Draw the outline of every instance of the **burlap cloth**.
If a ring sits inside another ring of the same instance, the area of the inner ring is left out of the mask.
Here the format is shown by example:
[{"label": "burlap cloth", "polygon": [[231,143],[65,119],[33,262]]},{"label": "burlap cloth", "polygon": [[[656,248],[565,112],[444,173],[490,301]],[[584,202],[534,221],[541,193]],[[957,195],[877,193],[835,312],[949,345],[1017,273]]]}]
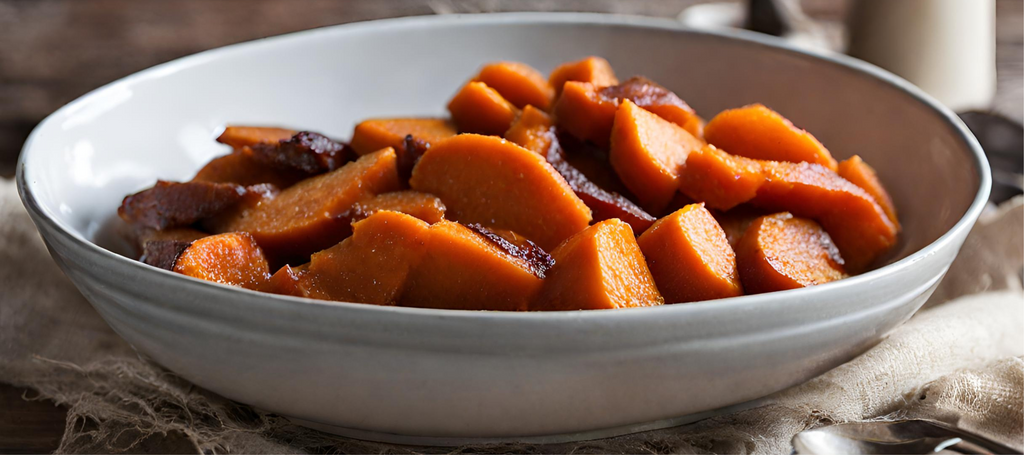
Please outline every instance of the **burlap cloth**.
[{"label": "burlap cloth", "polygon": [[278,416],[262,413],[204,391],[144,358],[117,336],[69,283],[49,257],[9,181],[0,183],[0,381],[37,390],[39,398],[47,398],[69,407],[66,429],[58,452],[187,452],[278,453],[333,452],[352,453],[405,452],[688,453],[790,453],[792,436],[803,430],[838,422],[915,417],[935,418],[1024,450],[1024,300],[1020,280],[1024,251],[1024,201],[1016,200],[984,216],[927,308],[894,332],[887,339],[863,355],[804,384],[776,394],[756,408],[679,427],[596,441],[542,446],[514,444],[463,447],[454,449],[395,446],[347,439],[299,427]]}]

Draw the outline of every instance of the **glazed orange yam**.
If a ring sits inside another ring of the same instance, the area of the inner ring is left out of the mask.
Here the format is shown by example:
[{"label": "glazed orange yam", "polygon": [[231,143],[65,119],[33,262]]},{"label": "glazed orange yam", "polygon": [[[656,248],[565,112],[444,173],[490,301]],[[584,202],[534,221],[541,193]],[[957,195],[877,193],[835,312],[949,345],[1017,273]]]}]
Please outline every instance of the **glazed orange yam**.
[{"label": "glazed orange yam", "polygon": [[858,155],[854,156],[839,163],[837,172],[840,176],[863,189],[879,204],[891,222],[899,229],[899,223],[895,206],[890,196],[878,178],[873,168],[861,159]]},{"label": "glazed orange yam", "polygon": [[683,128],[696,137],[702,137],[704,122],[689,105],[674,93],[666,88],[642,76],[635,76],[617,85],[602,88],[597,92],[602,99],[609,100],[617,104],[623,100],[629,100],[641,107]]},{"label": "glazed orange yam", "polygon": [[411,134],[414,138],[429,144],[433,144],[457,134],[455,127],[447,119],[433,118],[387,118],[385,119],[371,119],[363,121],[356,126],[351,141],[351,147],[360,155],[368,154],[389,147],[393,147],[396,151],[403,147],[405,137]]},{"label": "glazed orange yam", "polygon": [[393,211],[381,211],[353,224],[353,235],[331,248],[312,254],[307,273],[301,279],[306,285],[310,297],[318,299],[384,305],[395,305],[400,297],[410,270],[418,264],[422,258],[428,241],[430,224],[411,216]]},{"label": "glazed orange yam", "polygon": [[555,139],[553,128],[555,123],[548,114],[532,105],[528,105],[521,112],[514,123],[504,134],[504,138],[542,156],[546,157]]},{"label": "glazed orange yam", "polygon": [[706,145],[698,150],[691,152],[687,157],[684,169],[680,172],[679,191],[694,200],[704,202],[708,207],[720,210],[728,210],[755,197],[764,180],[762,162],[728,154],[712,145]]},{"label": "glazed orange yam", "polygon": [[220,136],[217,139],[218,142],[231,146],[234,150],[240,150],[245,147],[255,145],[261,143],[275,143],[279,141],[289,139],[298,132],[288,129],[272,127],[232,126],[227,126]]},{"label": "glazed orange yam", "polygon": [[432,224],[444,219],[446,207],[440,199],[433,195],[414,191],[398,191],[378,195],[372,198],[358,202],[353,206],[352,215],[353,222],[368,217],[378,212],[387,211],[398,212],[409,215]]},{"label": "glazed orange yam", "polygon": [[637,239],[659,291],[668,303],[678,303],[708,300],[738,296],[743,294],[736,266],[735,254],[727,239],[726,234],[712,215],[700,204],[691,204],[659,220]]},{"label": "glazed orange yam", "polygon": [[571,81],[566,83],[552,110],[554,116],[559,126],[577,138],[594,143],[600,147],[608,146],[610,139],[610,134],[618,105],[617,100],[611,100],[600,97],[596,88],[592,83]]},{"label": "glazed orange yam", "polygon": [[845,260],[846,269],[855,273],[862,271],[895,244],[898,230],[885,214],[883,210],[867,192],[820,165],[805,163],[761,162],[766,178],[752,202],[756,206],[771,210],[788,211],[797,216],[814,219],[822,225],[836,245]]},{"label": "glazed orange yam", "polygon": [[680,127],[647,111],[628,100],[624,100],[616,112],[611,137],[612,144],[609,158],[612,166],[627,187],[635,196],[640,206],[650,213],[660,214],[665,210],[679,187],[679,174],[690,153],[701,148],[703,143]]},{"label": "glazed orange yam", "polygon": [[412,307],[481,310],[525,311],[540,289],[544,281],[533,272],[528,262],[510,255],[483,236],[455,222],[442,221],[431,226],[423,258],[410,272],[399,305]]},{"label": "glazed orange yam", "polygon": [[282,169],[267,163],[261,162],[254,158],[250,149],[245,147],[230,154],[213,159],[203,166],[193,178],[192,181],[217,183],[232,183],[243,186],[249,186],[267,183],[280,188],[286,188],[310,176],[304,172],[294,169]]},{"label": "glazed orange yam", "polygon": [[704,137],[710,143],[732,154],[755,159],[792,162],[805,162],[819,164],[833,171],[837,169],[837,164],[827,149],[811,134],[794,126],[790,121],[776,112],[760,104],[754,104],[745,107],[723,111],[714,117],[704,128]]},{"label": "glazed orange yam", "polygon": [[515,231],[533,241],[546,250],[552,249],[573,234],[587,227],[591,219],[591,212],[550,164],[542,157],[513,143],[497,137],[471,134],[463,134],[441,142],[429,149],[414,168],[410,184],[413,190],[434,194],[442,200],[447,209],[446,214],[449,218],[466,224],[479,223],[485,226]]},{"label": "glazed orange yam", "polygon": [[351,233],[349,217],[341,216],[349,211],[355,202],[383,193],[400,190],[400,185],[396,165],[396,156],[393,149],[388,148],[365,156],[334,171],[307,179],[281,192],[277,197],[261,204],[227,225],[225,229],[249,232],[274,262],[301,263],[306,261],[310,254],[338,243]]},{"label": "glazed orange yam", "polygon": [[561,64],[552,71],[549,77],[550,86],[555,90],[556,96],[560,95],[566,82],[573,81],[590,83],[597,87],[604,87],[618,84],[618,81],[610,64],[605,59],[600,57],[591,56],[580,60]]},{"label": "glazed orange yam", "polygon": [[793,217],[790,213],[783,212],[758,218],[749,226],[736,251],[740,276],[745,290],[749,293],[761,293],[806,287],[846,278],[839,252],[827,233],[813,220]]},{"label": "glazed orange yam", "polygon": [[497,91],[483,83],[470,81],[451,100],[448,105],[448,109],[454,122],[460,132],[493,135],[500,135],[507,131],[515,120],[519,112],[517,108],[502,97]]},{"label": "glazed orange yam", "polygon": [[749,206],[741,206],[725,212],[716,211],[712,213],[716,220],[723,230],[730,245],[733,249],[737,248],[739,243],[750,224],[756,219],[763,215],[764,211],[754,209]]},{"label": "glazed orange yam", "polygon": [[243,232],[234,232],[205,237],[194,241],[179,255],[172,271],[196,278],[255,290],[270,277],[268,262],[260,248],[250,234]]},{"label": "glazed orange yam", "polygon": [[497,91],[504,98],[516,107],[523,109],[529,104],[546,111],[551,105],[555,91],[541,73],[528,65],[517,62],[496,62],[484,66],[473,80],[483,83]]},{"label": "glazed orange yam", "polygon": [[308,263],[294,268],[286,264],[275,273],[265,282],[256,289],[263,292],[301,297],[310,297],[310,289],[308,281],[305,276],[308,272]]},{"label": "glazed orange yam", "polygon": [[199,224],[205,231],[213,233],[222,233],[232,231],[231,226],[239,219],[248,216],[248,212],[253,210],[261,204],[267,202],[276,197],[280,193],[280,189],[270,184],[259,184],[246,187],[243,195],[241,199],[233,205],[208,218],[201,220]]},{"label": "glazed orange yam", "polygon": [[660,294],[629,225],[617,219],[611,219],[600,222],[573,236],[551,253],[556,263],[547,273],[542,291],[529,309],[547,311],[566,310],[609,309],[660,305],[665,301]]}]

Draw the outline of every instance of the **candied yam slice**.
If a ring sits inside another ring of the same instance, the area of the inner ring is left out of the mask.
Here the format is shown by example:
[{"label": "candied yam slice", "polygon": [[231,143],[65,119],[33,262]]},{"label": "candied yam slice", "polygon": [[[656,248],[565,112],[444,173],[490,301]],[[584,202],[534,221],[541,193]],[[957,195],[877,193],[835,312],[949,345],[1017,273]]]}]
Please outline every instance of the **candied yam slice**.
[{"label": "candied yam slice", "polygon": [[227,126],[216,140],[219,142],[230,146],[236,150],[262,143],[275,143],[282,140],[287,140],[298,132],[288,129],[273,127],[235,126]]},{"label": "candied yam slice", "polygon": [[483,83],[470,81],[451,100],[448,105],[448,109],[454,122],[460,132],[490,135],[500,135],[507,131],[517,117],[519,110],[500,95],[497,91]]},{"label": "candied yam slice", "polygon": [[566,83],[552,110],[559,127],[578,138],[595,144],[601,147],[608,147],[611,131],[618,105],[617,100],[611,100],[600,97],[596,88],[592,83],[571,81]]},{"label": "candied yam slice", "polygon": [[194,182],[178,182],[158,181],[153,187],[125,197],[118,211],[119,216],[131,225],[141,229],[147,228],[159,230],[188,225],[221,212],[239,201],[245,193],[244,188],[238,185],[226,183]]},{"label": "candied yam slice", "polygon": [[846,278],[843,266],[843,261],[827,232],[811,219],[793,217],[788,211],[758,218],[749,226],[736,251],[739,272],[745,290],[749,293],[761,293],[806,287]]},{"label": "candied yam slice", "polygon": [[249,147],[252,157],[257,161],[283,169],[293,169],[313,175],[332,171],[355,159],[356,155],[347,144],[335,141],[319,133],[307,132],[299,132],[289,139],[280,141],[276,143],[258,143]]},{"label": "candied yam slice", "polygon": [[360,220],[382,211],[391,211],[406,214],[432,224],[444,219],[446,207],[439,198],[430,194],[414,191],[398,191],[378,195],[366,200],[357,202],[353,207],[351,217],[354,222]]},{"label": "candied yam slice", "polygon": [[553,258],[546,252],[530,240],[512,231],[500,229],[490,229],[478,224],[470,224],[466,227],[479,234],[488,241],[497,246],[510,256],[523,260],[530,266],[530,270],[537,276],[543,278],[545,274],[554,264]]},{"label": "candied yam slice", "polygon": [[680,127],[659,117],[625,99],[616,112],[611,138],[612,145],[609,157],[612,166],[624,183],[635,196],[640,206],[651,213],[663,213],[679,187],[679,174],[690,153],[701,148],[704,143]]},{"label": "candied yam slice", "polygon": [[256,289],[263,292],[301,297],[310,297],[311,295],[309,283],[305,276],[308,272],[308,264],[296,267],[292,267],[286,264],[282,267],[267,280]]},{"label": "candied yam slice", "polygon": [[548,271],[542,291],[531,306],[531,310],[572,310],[607,309],[661,305],[664,301],[657,288],[632,231],[628,224],[616,219],[611,219],[600,222],[573,236],[551,253],[556,264]]},{"label": "candied yam slice", "polygon": [[428,241],[430,224],[411,216],[393,211],[381,211],[353,224],[353,235],[333,247],[312,255],[307,272],[302,279],[308,288],[308,296],[319,299],[383,305],[395,305],[400,297],[410,270],[422,259]]},{"label": "candied yam slice", "polygon": [[648,266],[659,290],[667,303],[678,303],[708,300],[738,296],[743,294],[736,267],[735,254],[727,239],[726,234],[712,215],[700,204],[690,204],[655,222],[653,226],[640,236],[637,241],[647,261]]},{"label": "candied yam slice", "polygon": [[427,144],[433,144],[457,134],[455,127],[447,119],[435,118],[383,118],[366,120],[356,125],[351,141],[351,146],[357,154],[363,155],[377,151],[387,147],[392,147],[397,151],[403,147],[406,136],[410,135],[415,139]]},{"label": "candied yam slice", "polygon": [[356,202],[383,193],[400,190],[400,185],[396,165],[396,156],[393,149],[388,148],[362,157],[332,172],[310,178],[282,191],[278,196],[259,205],[226,225],[225,230],[250,232],[261,247],[275,262],[304,263],[311,254],[336,244],[351,234],[350,219],[344,216]]},{"label": "candied yam slice", "polygon": [[294,169],[285,169],[256,160],[253,156],[251,149],[244,148],[230,154],[213,159],[201,168],[192,180],[197,182],[228,183],[244,186],[256,185],[265,183],[273,185],[279,188],[286,188],[310,176],[304,172]]},{"label": "candied yam slice", "polygon": [[240,232],[232,232],[205,237],[194,241],[179,254],[172,271],[196,278],[255,290],[270,277],[269,266],[266,258],[260,248],[248,233]]},{"label": "candied yam slice", "polygon": [[238,202],[216,214],[200,221],[200,226],[205,230],[211,233],[222,233],[232,231],[231,226],[239,219],[248,216],[248,212],[253,210],[261,204],[274,198],[280,193],[280,189],[270,184],[260,184],[245,187],[243,196]]},{"label": "candied yam slice", "polygon": [[854,156],[839,163],[837,172],[840,176],[863,189],[877,202],[891,222],[899,229],[899,222],[895,206],[890,196],[878,178],[873,168],[861,159],[858,155]]},{"label": "candied yam slice", "polygon": [[866,191],[844,179],[834,172],[820,165],[807,163],[761,162],[766,178],[752,201],[754,205],[770,210],[790,212],[794,215],[813,219],[821,224],[835,243],[845,260],[846,270],[856,273],[862,271],[895,244],[898,229],[885,214],[883,210]]},{"label": "candied yam slice", "polygon": [[719,210],[728,210],[755,197],[765,178],[762,169],[762,162],[729,154],[711,145],[707,145],[689,154],[679,178],[679,191],[693,200],[703,202],[709,207]]},{"label": "candied yam slice", "polygon": [[722,213],[718,211],[712,213],[725,233],[730,246],[735,250],[747,229],[752,222],[759,217],[765,215],[764,211],[755,209],[747,205],[743,205]]},{"label": "candied yam slice", "polygon": [[608,61],[600,57],[590,56],[581,60],[563,63],[554,69],[549,76],[550,85],[555,91],[557,96],[562,93],[564,83],[571,81],[586,82],[598,87],[603,87],[619,84],[611,66]]},{"label": "candied yam slice", "polygon": [[598,92],[599,97],[617,104],[623,100],[628,100],[662,118],[683,128],[696,137],[701,137],[703,128],[703,121],[689,105],[673,92],[662,86],[642,76],[635,76],[617,85],[601,88]]},{"label": "candied yam slice", "polygon": [[732,154],[755,159],[792,162],[805,162],[819,164],[831,170],[836,170],[837,164],[827,149],[811,134],[794,126],[788,119],[761,104],[754,104],[748,106],[724,111],[715,116],[704,128],[704,137],[710,143]]},{"label": "candied yam slice", "polygon": [[512,125],[504,134],[505,139],[517,144],[526,149],[534,152],[543,157],[547,156],[550,149],[555,140],[554,123],[551,117],[543,111],[530,105],[525,107]]},{"label": "candied yam slice", "polygon": [[502,248],[473,230],[452,221],[442,221],[431,226],[422,260],[411,271],[399,304],[403,306],[430,308],[481,310],[525,311],[542,286],[543,280],[534,273],[526,261],[508,254]]},{"label": "candied yam slice", "polygon": [[553,248],[573,234],[585,228],[591,220],[591,211],[575,194],[558,172],[539,155],[501,138],[462,133],[430,148],[415,166],[410,184],[414,190],[434,194],[444,202],[448,218],[465,223],[479,223],[489,227],[511,230],[524,236],[546,249]]},{"label": "candied yam slice", "polygon": [[497,91],[504,98],[513,105],[521,109],[529,105],[545,110],[549,108],[556,92],[542,74],[530,66],[520,62],[496,62],[484,66],[473,80],[483,83]]}]

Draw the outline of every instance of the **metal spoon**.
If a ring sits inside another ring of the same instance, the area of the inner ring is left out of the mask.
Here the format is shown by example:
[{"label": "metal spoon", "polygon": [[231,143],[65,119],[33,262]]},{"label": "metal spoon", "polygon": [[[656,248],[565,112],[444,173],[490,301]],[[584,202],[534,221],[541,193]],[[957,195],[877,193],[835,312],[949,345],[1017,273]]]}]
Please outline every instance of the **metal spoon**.
[{"label": "metal spoon", "polygon": [[940,422],[927,420],[899,420],[841,424],[805,431],[798,434],[792,440],[795,454],[827,454],[848,453],[871,454],[921,454],[925,453],[966,454],[990,454],[1021,453],[1021,449],[1015,449],[982,436],[969,433],[951,427]]}]

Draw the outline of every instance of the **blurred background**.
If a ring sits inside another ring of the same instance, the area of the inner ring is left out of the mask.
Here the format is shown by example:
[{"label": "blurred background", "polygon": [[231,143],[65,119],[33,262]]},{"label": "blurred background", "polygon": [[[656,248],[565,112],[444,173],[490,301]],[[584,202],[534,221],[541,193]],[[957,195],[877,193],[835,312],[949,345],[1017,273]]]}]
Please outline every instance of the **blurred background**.
[{"label": "blurred background", "polygon": [[[689,7],[713,2],[704,0],[259,0],[0,0],[0,175],[10,175],[22,143],[36,123],[62,105],[99,86],[156,64],[214,47],[311,28],[367,20],[401,16],[502,11],[591,11],[677,18]],[[1024,50],[1024,0],[922,0],[928,2],[994,3],[995,67],[998,82],[991,106],[994,110],[1020,122],[1024,108],[1022,65]],[[856,0],[792,0],[815,25],[822,46],[845,50],[849,28],[845,22]],[[729,12],[692,10],[687,20],[703,23],[728,21]],[[779,33],[780,21],[762,12],[756,28]],[[879,0],[886,3],[900,4],[908,0]],[[736,0],[731,2],[742,8],[748,1]],[[783,22],[782,29],[795,27]]]}]

